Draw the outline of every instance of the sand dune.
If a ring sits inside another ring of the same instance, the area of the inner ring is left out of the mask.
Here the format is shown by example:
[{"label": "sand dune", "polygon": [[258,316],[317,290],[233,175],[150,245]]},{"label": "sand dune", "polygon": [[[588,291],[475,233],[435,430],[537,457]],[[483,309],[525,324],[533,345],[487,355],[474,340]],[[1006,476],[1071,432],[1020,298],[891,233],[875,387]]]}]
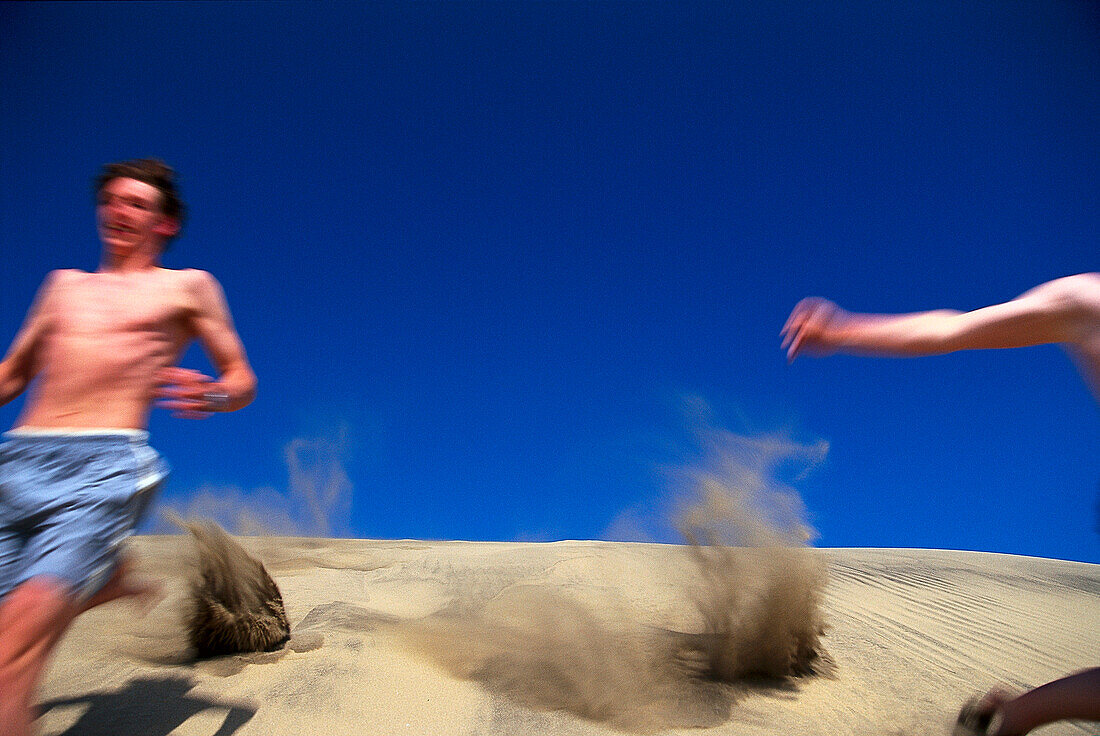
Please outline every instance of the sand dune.
[{"label": "sand dune", "polygon": [[[809,676],[718,683],[709,678],[699,636],[706,636],[697,597],[703,581],[684,546],[598,542],[486,543],[247,538],[244,545],[266,563],[282,592],[293,635],[282,651],[189,662],[183,620],[190,547],[182,535],[133,539],[141,571],[168,580],[168,596],[143,619],[127,602],[107,605],[78,620],[44,679],[42,734],[166,735],[395,734],[552,734],[556,736],[621,733],[888,735],[948,734],[961,702],[980,689],[996,682],[1024,688],[1100,662],[1100,565],[956,551],[847,549],[818,551],[828,573],[821,608],[826,629]],[[1100,734],[1098,724],[1059,724],[1037,734]],[[770,604],[773,615],[795,605],[786,599]]]}]

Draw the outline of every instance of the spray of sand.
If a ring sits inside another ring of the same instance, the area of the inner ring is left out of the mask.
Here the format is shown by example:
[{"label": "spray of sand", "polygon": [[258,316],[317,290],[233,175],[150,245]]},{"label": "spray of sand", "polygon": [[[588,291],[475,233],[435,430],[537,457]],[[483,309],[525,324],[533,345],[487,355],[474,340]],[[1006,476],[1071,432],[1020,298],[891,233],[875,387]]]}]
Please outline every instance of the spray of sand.
[{"label": "spray of sand", "polygon": [[405,625],[399,630],[410,646],[428,656],[456,677],[477,681],[488,690],[534,710],[564,711],[625,730],[648,732],[664,728],[715,725],[725,719],[712,714],[722,710],[722,696],[708,686],[694,687],[676,676],[672,646],[657,632],[598,617],[597,608],[583,603],[562,592],[535,586],[520,586],[506,590],[483,607],[470,612],[448,612]]},{"label": "spray of sand", "polygon": [[805,520],[805,510],[797,493],[778,479],[785,466],[796,465],[802,474],[825,458],[827,444],[802,445],[775,435],[748,437],[721,430],[710,430],[705,436],[708,447],[703,467],[686,474],[695,492],[676,517],[701,581],[692,596],[703,622],[703,633],[695,642],[710,675],[727,683],[751,675],[774,677],[809,674],[822,667],[820,636],[824,629],[820,606],[826,581],[826,567],[820,556],[808,545],[814,533]]},{"label": "spray of sand", "polygon": [[457,677],[478,681],[490,690],[534,709],[566,711],[622,729],[640,732],[717,725],[730,717],[734,699],[758,677],[783,678],[808,675],[823,670],[821,599],[826,577],[824,563],[808,545],[812,534],[797,494],[777,477],[794,464],[804,471],[824,458],[825,444],[806,446],[776,436],[748,437],[709,429],[699,434],[707,447],[699,467],[678,475],[684,496],[675,520],[686,539],[681,605],[697,623],[690,630],[676,631],[647,626],[628,614],[610,620],[599,614],[614,607],[578,600],[570,591],[531,585],[510,587],[484,605],[441,613],[403,627],[405,640]]},{"label": "spray of sand", "polygon": [[185,622],[189,645],[198,658],[240,653],[270,651],[284,644],[291,634],[280,590],[260,561],[250,555],[217,524],[207,521],[186,522],[177,518],[176,522],[191,533],[195,542],[197,553],[186,603]]},{"label": "spray of sand", "polygon": [[288,472],[288,483],[285,492],[266,487],[248,491],[232,486],[204,485],[179,504],[165,503],[167,510],[185,519],[200,518],[213,521],[235,534],[246,536],[299,536],[332,537],[348,533],[346,521],[350,511],[353,488],[344,466],[348,443],[346,429],[342,429],[335,438],[296,438],[284,445],[283,452]]},{"label": "spray of sand", "polygon": [[272,489],[259,489],[248,494],[236,488],[202,488],[179,507],[168,506],[161,515],[166,522],[189,530],[195,543],[196,553],[181,618],[191,652],[200,659],[221,655],[270,651],[283,645],[291,635],[279,588],[263,565],[225,531],[223,526],[245,536],[276,535],[332,536],[341,528],[350,506],[352,487],[343,465],[347,433],[342,431],[336,440],[295,438],[283,448],[288,470],[288,492],[279,493]]},{"label": "spray of sand", "polygon": [[[121,644],[121,652],[141,663],[191,665],[195,660],[234,654],[202,665],[210,673],[228,675],[249,664],[276,661],[288,651],[306,651],[319,647],[323,639],[316,632],[291,636],[280,590],[261,560],[287,563],[278,543],[263,537],[269,534],[331,536],[344,530],[353,490],[343,465],[348,441],[345,427],[332,438],[294,439],[283,448],[288,470],[288,488],[283,493],[266,487],[247,492],[235,487],[204,486],[181,502],[165,503],[153,530],[164,534],[184,528],[194,546],[185,558],[186,584],[181,595],[172,594],[158,613],[159,625]],[[252,538],[246,543],[251,553],[225,529]]]}]

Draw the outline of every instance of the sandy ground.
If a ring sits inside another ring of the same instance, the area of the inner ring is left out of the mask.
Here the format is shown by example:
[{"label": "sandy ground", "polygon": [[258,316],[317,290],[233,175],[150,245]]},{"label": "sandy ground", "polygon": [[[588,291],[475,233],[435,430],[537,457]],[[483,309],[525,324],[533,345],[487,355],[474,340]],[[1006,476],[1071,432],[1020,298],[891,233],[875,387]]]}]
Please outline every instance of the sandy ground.
[{"label": "sandy ground", "polygon": [[[996,682],[1023,689],[1100,662],[1100,565],[959,551],[857,549],[821,550],[829,574],[822,606],[827,631],[821,641],[827,653],[814,676],[721,685],[702,677],[675,644],[702,627],[695,601],[702,583],[683,546],[604,542],[486,543],[301,539],[247,539],[244,544],[265,562],[282,591],[294,636],[281,652],[188,662],[181,620],[191,546],[186,536],[152,536],[132,540],[142,573],[167,580],[167,596],[143,618],[131,603],[115,602],[83,616],[61,644],[41,692],[43,734],[110,734],[114,736],[336,734],[584,735],[628,732],[808,736],[949,734],[959,706],[969,696]],[[1034,732],[1041,735],[1100,734],[1100,725],[1064,723]]]}]

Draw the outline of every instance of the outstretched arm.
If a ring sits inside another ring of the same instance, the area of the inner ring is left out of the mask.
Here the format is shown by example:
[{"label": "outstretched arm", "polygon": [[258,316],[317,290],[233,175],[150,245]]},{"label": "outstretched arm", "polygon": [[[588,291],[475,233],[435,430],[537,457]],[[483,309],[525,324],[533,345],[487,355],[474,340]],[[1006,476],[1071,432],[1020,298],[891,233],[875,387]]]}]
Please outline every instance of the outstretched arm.
[{"label": "outstretched arm", "polygon": [[161,405],[189,418],[202,418],[215,411],[234,411],[248,405],[255,397],[257,381],[246,357],[243,345],[234,327],[222,289],[213,276],[204,271],[193,271],[188,274],[194,280],[189,285],[195,306],[190,326],[217,370],[218,376],[213,380],[198,371],[176,367],[163,369],[157,377],[163,385],[157,392]]},{"label": "outstretched arm", "polygon": [[821,354],[838,351],[903,356],[931,355],[967,349],[1006,348],[1049,343],[1082,344],[1100,329],[1100,274],[1081,274],[1045,283],[1008,302],[968,312],[941,310],[899,315],[850,314],[827,300],[814,298],[804,300],[795,307],[783,328],[783,344],[791,361],[804,351]]}]

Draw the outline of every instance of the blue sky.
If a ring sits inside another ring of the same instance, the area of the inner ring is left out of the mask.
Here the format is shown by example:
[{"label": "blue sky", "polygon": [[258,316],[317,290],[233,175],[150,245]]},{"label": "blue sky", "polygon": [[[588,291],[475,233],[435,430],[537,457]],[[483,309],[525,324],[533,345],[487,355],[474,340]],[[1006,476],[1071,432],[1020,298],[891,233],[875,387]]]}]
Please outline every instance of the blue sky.
[{"label": "blue sky", "polygon": [[[53,267],[96,268],[99,254],[88,182],[105,161],[155,154],[177,167],[192,216],[164,264],[209,269],[221,280],[261,383],[258,400],[244,411],[196,423],[155,414],[154,443],[176,468],[166,500],[179,503],[198,488],[287,489],[284,447],[296,438],[337,440],[353,494],[345,532],[376,538],[545,539],[601,537],[622,513],[659,516],[667,504],[667,468],[692,461],[687,405],[705,401],[716,425],[744,434],[777,433],[806,444],[827,441],[827,459],[796,483],[823,546],[917,546],[990,550],[1100,562],[1100,411],[1067,358],[1055,346],[908,360],[838,357],[785,364],[777,331],[798,298],[817,293],[855,310],[969,309],[1010,298],[1048,278],[1096,269],[1100,224],[1100,13],[1091,2],[1036,2],[786,3],[186,3],[0,4],[0,225],[0,337],[9,342],[44,274]],[[14,422],[18,401],[0,409],[0,424]],[[194,350],[184,363],[206,367]]]}]

